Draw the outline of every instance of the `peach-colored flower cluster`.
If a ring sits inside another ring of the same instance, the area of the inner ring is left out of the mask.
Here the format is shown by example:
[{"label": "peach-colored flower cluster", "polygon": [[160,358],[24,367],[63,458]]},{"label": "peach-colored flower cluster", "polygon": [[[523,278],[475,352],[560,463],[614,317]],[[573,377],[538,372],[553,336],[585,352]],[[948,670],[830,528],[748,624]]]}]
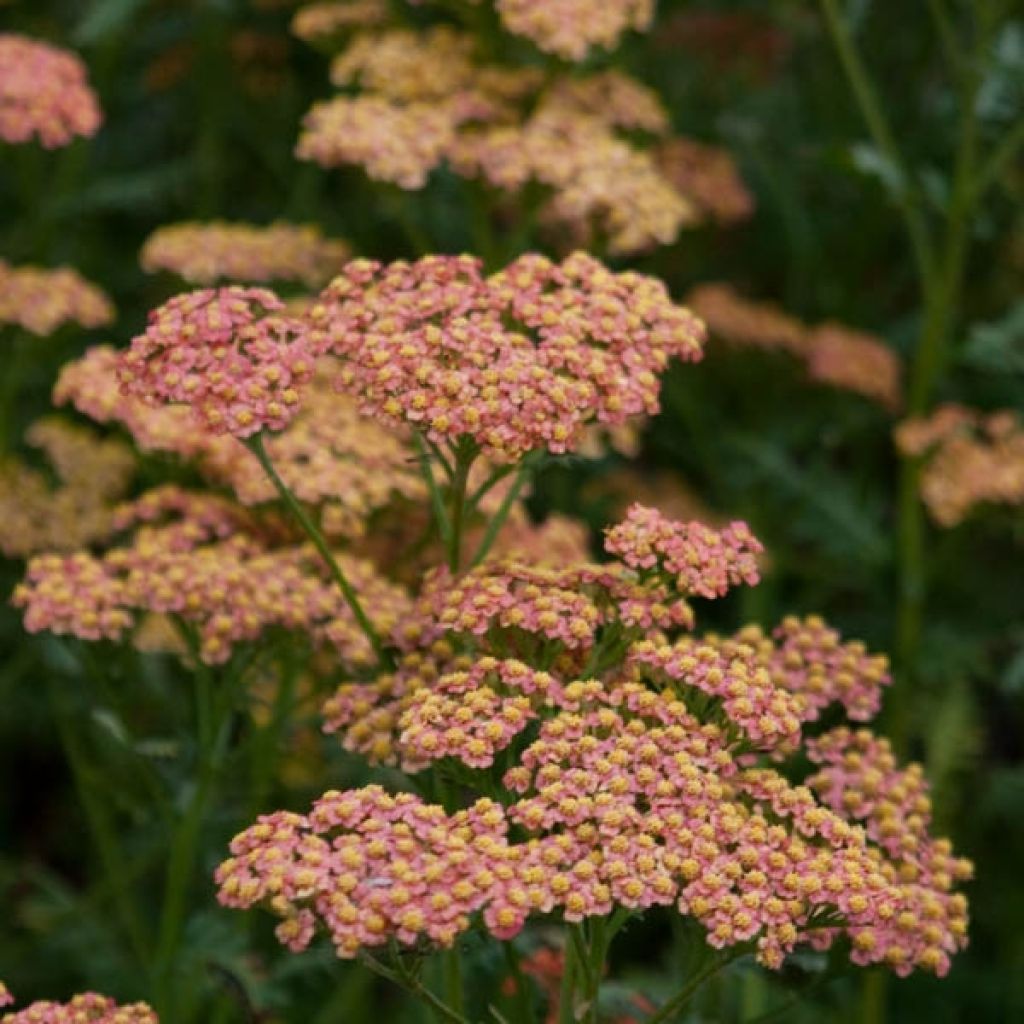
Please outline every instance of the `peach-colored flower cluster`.
[{"label": "peach-colored flower cluster", "polygon": [[809,335],[806,356],[808,374],[814,380],[865,396],[893,412],[898,411],[903,404],[901,363],[896,353],[875,336],[834,323],[826,323],[812,330]]},{"label": "peach-colored flower cluster", "polygon": [[338,272],[352,253],[344,241],[323,238],[317,226],[276,222],[268,226],[214,221],[209,223],[186,222],[160,227],[147,239],[140,256],[141,265],[147,272],[170,271],[192,284],[211,285],[223,280],[236,283],[266,283],[277,280],[299,282],[310,287],[320,287]]},{"label": "peach-colored flower cluster", "polygon": [[1024,425],[1017,413],[1007,410],[987,414],[958,405],[943,405],[929,417],[912,418],[899,425],[895,433],[897,447],[907,456],[926,456],[927,460],[921,473],[920,485],[922,498],[936,522],[945,527],[958,526],[978,505],[993,504],[1016,506],[1024,505]]},{"label": "peach-colored flower cluster", "polygon": [[755,302],[743,298],[729,284],[711,283],[696,287],[687,297],[688,304],[705,320],[712,335],[733,344],[788,352],[803,361],[808,375],[812,380],[861,395],[894,413],[903,403],[901,365],[898,355],[879,337],[832,322],[810,327],[771,304]]},{"label": "peach-colored flower cluster", "polygon": [[570,61],[579,62],[587,57],[592,48],[612,49],[629,29],[644,31],[649,28],[654,16],[655,0],[497,0],[496,6],[504,26],[509,32],[529,38],[542,50]]},{"label": "peach-colored flower cluster", "polygon": [[[318,924],[327,926],[342,957],[393,940],[410,947],[424,937],[447,946],[479,916],[485,928],[502,940],[515,935],[531,914],[559,913],[568,923],[609,914],[617,906],[637,911],[673,905],[702,924],[715,948],[753,941],[762,963],[774,968],[801,942],[823,949],[848,936],[857,964],[886,963],[902,976],[917,967],[943,975],[966,940],[966,900],[956,889],[972,868],[929,832],[930,806],[919,766],[899,770],[885,741],[843,727],[810,741],[799,734],[833,700],[863,719],[877,707],[877,691],[888,680],[884,663],[814,620],[787,619],[772,638],[753,626],[734,637],[664,637],[686,623],[631,625],[613,612],[615,584],[638,571],[623,565],[576,569],[576,587],[558,589],[565,576],[493,564],[426,590],[420,611],[435,625],[394,635],[419,641],[394,671],[373,683],[345,683],[325,708],[329,731],[341,731],[346,747],[413,772],[454,762],[504,794],[503,805],[483,801],[453,815],[410,796],[389,797],[376,788],[326,796],[309,815],[269,815],[238,837],[218,875],[223,903],[241,908],[263,903],[283,920],[278,936],[294,949],[306,946]],[[801,785],[762,765],[758,751],[778,759],[803,748],[818,769]],[[691,589],[717,592],[713,578]],[[626,546],[626,559],[642,557],[635,546]]]},{"label": "peach-colored flower cluster", "polygon": [[627,253],[674,241],[682,227],[694,220],[695,212],[685,192],[677,190],[659,168],[652,153],[621,132],[665,134],[669,117],[652,91],[615,69],[580,77],[547,79],[533,67],[513,68],[484,63],[477,57],[477,39],[443,25],[421,31],[397,28],[357,35],[332,64],[332,82],[340,87],[360,87],[359,95],[341,95],[315,106],[307,116],[297,150],[299,156],[330,167],[351,163],[363,166],[371,176],[412,190],[424,187],[431,171],[446,161],[460,175],[479,178],[510,194],[535,181],[548,193],[539,212],[542,223],[556,225],[562,237],[567,227],[576,245],[604,240],[611,251]]},{"label": "peach-colored flower cluster", "polygon": [[153,404],[172,403],[188,404],[204,427],[212,433],[246,437],[265,429],[280,430],[295,416],[300,400],[300,389],[312,378],[318,353],[302,321],[284,314],[282,301],[268,289],[233,287],[206,289],[179,295],[150,313],[148,327],[120,358],[119,376],[123,390]]},{"label": "peach-colored flower cluster", "polygon": [[14,459],[0,464],[0,520],[4,525],[0,535],[0,551],[7,557],[23,557],[43,551],[71,551],[108,537],[113,528],[115,503],[124,497],[135,471],[136,461],[130,449],[119,440],[100,439],[91,431],[54,419],[44,419],[33,424],[25,435],[28,443],[44,452],[59,481],[54,488],[44,474]]},{"label": "peach-colored flower cluster", "polygon": [[77,136],[93,136],[101,124],[101,114],[96,96],[88,83],[85,65],[76,54],[18,34],[2,33],[0,37],[0,140],[18,145],[35,138],[47,149],[67,146]]},{"label": "peach-colored flower cluster", "polygon": [[294,14],[291,24],[291,32],[297,37],[307,42],[330,40],[351,28],[363,28],[382,24],[388,19],[389,11],[387,0],[328,0],[302,6]]},{"label": "peach-colored flower cluster", "polygon": [[713,282],[697,286],[687,295],[687,303],[705,320],[712,335],[725,342],[741,346],[787,351],[803,359],[807,346],[805,325],[773,304],[751,301],[738,294],[732,286],[725,283]]},{"label": "peach-colored flower cluster", "polygon": [[471,257],[427,257],[412,264],[400,262],[384,267],[368,261],[353,261],[327,289],[310,315],[314,344],[344,361],[339,386],[357,397],[362,411],[390,423],[411,423],[437,443],[471,437],[489,457],[502,462],[539,447],[560,453],[574,447],[586,422],[616,423],[658,409],[658,375],[673,357],[695,361],[701,354],[702,326],[685,308],[673,304],[661,282],[632,272],[613,274],[594,259],[579,252],[558,265],[538,255],[525,255],[491,277],[483,277],[479,261]]},{"label": "peach-colored flower cluster", "polygon": [[50,335],[66,323],[75,323],[86,328],[96,328],[110,323],[114,317],[114,309],[108,297],[96,286],[85,280],[73,269],[66,267],[48,269],[32,266],[13,267],[0,259],[0,324],[15,324],[32,333],[41,336]]},{"label": "peach-colored flower cluster", "polygon": [[635,504],[627,512],[626,519],[607,531],[605,549],[630,568],[646,572],[653,569],[673,576],[678,591],[708,598],[723,596],[732,586],[742,583],[755,586],[759,579],[757,557],[764,549],[743,522],[735,522],[718,531],[699,522],[677,523],[668,519],[655,509]]},{"label": "peach-colored flower cluster", "polygon": [[719,224],[729,225],[749,219],[754,212],[754,199],[741,177],[734,161],[728,150],[684,137],[674,137],[661,145],[656,152],[656,160],[663,174],[679,193],[687,197],[705,218]]},{"label": "peach-colored flower cluster", "polygon": [[[266,437],[265,448],[280,477],[301,501],[319,508],[322,528],[333,537],[364,537],[370,516],[397,498],[419,501],[426,491],[404,436],[358,414],[354,399],[337,394],[331,385],[338,365],[329,359],[321,359],[294,419],[280,432]],[[151,406],[137,398],[122,393],[117,380],[118,352],[109,346],[98,346],[62,368],[54,393],[56,404],[68,403],[97,422],[121,424],[142,451],[172,452],[192,461],[210,484],[229,487],[243,505],[257,505],[276,500],[276,492],[253,454],[231,437],[213,435],[202,429],[186,406]]]},{"label": "peach-colored flower cluster", "polygon": [[4,982],[0,981],[0,1007],[12,1005],[15,1001],[7,986]]},{"label": "peach-colored flower cluster", "polygon": [[[99,554],[41,555],[29,561],[25,579],[15,591],[13,602],[24,610],[24,624],[30,632],[45,630],[89,640],[124,638],[149,613],[172,615],[194,626],[199,638],[199,656],[209,664],[226,661],[238,645],[254,641],[274,627],[302,632],[352,666],[374,663],[374,653],[337,588],[333,586],[315,554],[305,547],[275,544],[272,534],[227,500],[166,487],[152,492],[119,510],[118,525],[123,528],[136,527],[124,545]],[[376,628],[387,633],[411,611],[405,590],[382,579],[370,563],[339,552],[337,557]]]},{"label": "peach-colored flower cluster", "polygon": [[[47,1000],[36,1002],[22,1010],[5,1014],[0,1018],[0,1024],[159,1024],[157,1014],[145,1003],[119,1005],[112,999],[92,992],[75,996],[65,1004]],[[2,996],[7,989],[0,985],[0,1006],[5,1005]]]}]

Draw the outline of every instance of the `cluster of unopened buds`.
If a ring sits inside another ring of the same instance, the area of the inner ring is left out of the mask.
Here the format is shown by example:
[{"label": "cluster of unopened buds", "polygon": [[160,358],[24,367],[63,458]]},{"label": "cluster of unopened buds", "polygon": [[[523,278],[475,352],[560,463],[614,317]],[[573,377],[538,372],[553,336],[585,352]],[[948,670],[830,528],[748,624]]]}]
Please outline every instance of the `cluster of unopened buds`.
[{"label": "cluster of unopened buds", "polygon": [[[762,963],[776,969],[799,943],[825,949],[845,935],[857,964],[885,963],[902,975],[918,967],[943,975],[966,935],[966,901],[956,888],[972,867],[929,833],[930,805],[920,767],[899,768],[887,743],[864,729],[834,728],[810,739],[803,731],[836,701],[857,721],[873,716],[888,678],[886,663],[815,619],[787,619],[771,637],[753,626],[731,637],[692,634],[690,617],[664,615],[673,604],[757,581],[757,542],[740,523],[720,531],[665,520],[650,509],[632,508],[625,522],[607,532],[610,564],[544,573],[507,562],[480,566],[463,577],[426,586],[415,618],[396,629],[392,641],[407,651],[394,671],[371,683],[344,683],[325,708],[327,728],[370,759],[397,762],[415,779],[427,769],[457,781],[461,810],[373,787],[324,795],[307,815],[283,812],[266,816],[237,837],[217,875],[222,903],[236,908],[263,904],[281,919],[277,935],[291,949],[303,949],[323,927],[343,958],[389,944],[449,946],[476,922],[502,941],[517,935],[531,916],[557,914],[567,923],[670,906],[700,922],[713,948],[753,948]],[[799,750],[818,768],[801,784],[772,765]],[[630,617],[620,591],[628,580],[652,616]]]}]

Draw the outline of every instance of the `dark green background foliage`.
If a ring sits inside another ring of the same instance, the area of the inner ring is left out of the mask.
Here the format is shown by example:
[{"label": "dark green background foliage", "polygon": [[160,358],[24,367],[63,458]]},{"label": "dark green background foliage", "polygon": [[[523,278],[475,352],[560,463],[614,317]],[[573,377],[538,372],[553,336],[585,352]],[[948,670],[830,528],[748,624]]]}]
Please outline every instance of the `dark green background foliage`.
[{"label": "dark green background foliage", "polygon": [[[675,368],[665,381],[664,411],[646,435],[639,468],[664,470],[686,482],[722,515],[746,518],[771,551],[772,572],[761,587],[712,611],[725,627],[744,617],[771,624],[788,612],[820,612],[845,632],[898,655],[898,684],[884,717],[933,780],[938,823],[978,865],[971,887],[972,943],[947,979],[884,980],[842,967],[844,957],[799,956],[776,978],[742,963],[710,989],[693,1014],[705,1021],[1024,1021],[1024,543],[1021,514],[992,510],[946,532],[925,524],[924,602],[919,636],[900,638],[899,475],[888,414],[856,396],[809,386],[781,356],[715,349],[700,367]],[[375,259],[416,255],[416,237],[442,252],[474,249],[472,186],[437,172],[424,192],[407,195],[373,184],[357,169],[326,173],[291,156],[300,118],[313,100],[329,94],[324,57],[287,34],[290,11],[233,0],[25,0],[0,6],[0,26],[73,47],[86,58],[106,116],[99,137],[52,154],[27,147],[0,148],[0,257],[13,263],[72,264],[115,297],[120,318],[104,337],[70,330],[33,346],[30,374],[12,409],[19,429],[45,410],[58,365],[98,340],[127,341],[173,286],[142,274],[136,260],[143,239],[159,224],[190,218],[314,221]],[[723,2],[661,2],[656,33],[630,39],[615,59],[664,95],[678,131],[729,147],[757,198],[757,214],[741,228],[689,230],[677,244],[628,263],[665,279],[677,297],[703,280],[725,279],[812,322],[833,319],[877,333],[909,360],[919,340],[925,308],[898,209],[901,173],[868,136],[814,0]],[[147,927],[158,896],[168,802],[192,774],[186,676],[175,662],[120,649],[25,637],[14,611],[0,611],[0,762],[5,783],[0,801],[0,975],[21,998],[63,997],[86,986],[126,998],[146,995],[112,894],[102,881],[86,820],[101,805],[89,780],[119,780],[107,827],[129,838],[123,871],[152,884],[153,903],[130,908]],[[963,75],[973,76],[978,143],[987,150],[1016,129],[1024,93],[1024,23],[1009,18],[1009,4],[990,3],[995,28],[979,54],[969,50],[967,2],[950,1],[956,74],[926,4],[851,0],[844,7],[922,198],[924,217],[939,233],[948,214],[957,135],[963,123]],[[206,882],[196,890],[180,982],[181,1020],[327,1022],[417,1019],[420,1012],[319,947],[297,957],[277,949],[265,916],[220,911]],[[947,317],[951,348],[929,398],[1024,409],[1024,318],[1017,284],[1023,266],[1021,176],[1008,162],[968,221],[964,286]],[[204,880],[238,825],[272,806],[301,807],[320,791],[365,777],[333,742],[324,740],[325,777],[266,787],[243,771],[204,838]],[[621,983],[659,994],[677,986],[695,941],[683,926],[655,917],[629,930],[613,956],[611,999]],[[546,471],[534,499],[537,513],[557,507],[602,526],[609,510],[585,484],[622,460],[572,462]],[[274,34],[282,50],[260,85],[230,58],[230,41],[241,29]],[[726,12],[742,31],[721,46],[693,42],[675,18],[697,10]],[[497,948],[480,942],[466,950],[480,978],[502,972]],[[85,785],[74,789],[59,733],[81,762]],[[7,595],[22,566],[5,562],[0,587]]]}]

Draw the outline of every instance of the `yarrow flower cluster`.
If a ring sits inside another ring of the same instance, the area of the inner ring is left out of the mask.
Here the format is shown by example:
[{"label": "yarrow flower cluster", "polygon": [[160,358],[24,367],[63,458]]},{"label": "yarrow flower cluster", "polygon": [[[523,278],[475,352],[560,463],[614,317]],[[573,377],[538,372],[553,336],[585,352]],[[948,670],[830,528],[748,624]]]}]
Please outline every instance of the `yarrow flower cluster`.
[{"label": "yarrow flower cluster", "polygon": [[[22,1010],[5,1014],[0,1019],[0,1024],[159,1024],[157,1014],[145,1003],[118,1005],[113,999],[93,993],[77,995],[65,1003],[46,1000],[36,1002]],[[6,991],[6,987],[0,984],[0,1006],[13,1002]]]},{"label": "yarrow flower cluster", "polygon": [[78,56],[70,52],[18,34],[2,33],[0,37],[0,140],[15,144],[26,143],[35,138],[48,150],[68,145],[78,136],[93,136],[101,124],[101,114],[95,93],[88,84],[86,67]]},{"label": "yarrow flower cluster", "polygon": [[697,287],[687,296],[687,302],[706,322],[713,336],[732,344],[787,352],[803,361],[809,379],[864,396],[893,413],[902,406],[902,368],[898,357],[879,337],[832,322],[810,327],[771,304],[754,302],[741,297],[729,284],[709,283]]},{"label": "yarrow flower cluster", "polygon": [[[529,570],[503,568],[505,586],[488,588],[488,565],[425,593],[422,611],[430,622],[396,670],[372,683],[345,683],[325,708],[329,729],[372,760],[399,761],[407,772],[454,764],[487,789],[496,785],[510,795],[503,805],[484,799],[455,813],[407,794],[391,797],[376,787],[326,795],[308,815],[268,815],[237,837],[217,876],[221,901],[232,908],[263,904],[280,918],[279,938],[293,949],[302,949],[323,926],[343,958],[386,943],[450,945],[477,920],[500,940],[514,936],[532,914],[559,913],[565,922],[671,905],[702,924],[712,947],[752,944],[761,962],[774,969],[801,942],[822,950],[846,936],[857,964],[885,963],[902,976],[917,967],[943,975],[966,937],[966,902],[955,886],[970,877],[971,866],[929,832],[930,806],[920,766],[898,769],[887,744],[867,731],[839,728],[807,740],[801,730],[837,699],[859,720],[871,716],[888,676],[884,660],[841,638],[817,619],[786,620],[772,638],[753,626],[733,637],[676,635],[683,623],[630,623],[616,612],[612,587],[630,574],[640,588],[665,584],[639,577],[655,546],[677,557],[697,531],[634,510],[624,528],[609,531],[609,547],[637,568],[577,569],[577,591],[527,582]],[[799,749],[818,767],[802,785],[763,765],[758,751],[778,760]],[[689,592],[718,593],[720,565],[710,558],[707,583],[685,582]]]},{"label": "yarrow flower cluster", "polygon": [[613,48],[628,29],[644,31],[649,28],[654,16],[655,0],[497,0],[496,6],[504,26],[509,32],[529,38],[541,49],[569,61],[579,62],[586,58],[591,49],[596,47],[608,49]]},{"label": "yarrow flower cluster", "polygon": [[329,40],[349,29],[370,27],[385,22],[389,16],[389,6],[386,0],[328,0],[324,2],[307,4],[297,9],[291,21],[291,32],[297,37],[307,42]]},{"label": "yarrow flower cluster", "polygon": [[910,419],[896,427],[895,436],[898,449],[906,456],[926,458],[920,481],[921,495],[935,521],[946,528],[958,525],[978,506],[988,504],[1018,506],[1024,504],[1024,424],[1015,412],[1008,410],[987,414],[958,405],[943,405],[930,416]]},{"label": "yarrow flower cluster", "polygon": [[[409,189],[423,188],[431,171],[445,162],[462,176],[479,178],[505,193],[510,202],[533,181],[548,193],[539,210],[540,221],[580,245],[604,241],[612,252],[627,253],[674,241],[680,230],[698,217],[686,188],[678,189],[637,134],[664,135],[669,127],[668,115],[652,91],[617,70],[549,79],[532,67],[510,67],[482,62],[477,53],[478,41],[471,35],[442,25],[419,31],[401,28],[357,34],[332,64],[331,76],[335,86],[360,89],[357,95],[343,94],[315,106],[306,117],[297,155],[329,167],[353,163],[363,166],[370,176]],[[728,158],[720,156],[706,175],[692,173],[689,179],[702,195],[694,201],[710,203],[710,179],[725,183]],[[733,211],[741,185],[733,170],[729,183]],[[593,27],[616,6],[604,3],[588,24]]]},{"label": "yarrow flower cluster", "polygon": [[722,225],[732,225],[750,218],[754,210],[754,198],[741,177],[732,156],[726,149],[683,137],[675,137],[668,140],[657,149],[655,159],[662,173],[681,195],[686,196],[701,213],[703,218]]},{"label": "yarrow flower cluster", "polygon": [[577,445],[582,427],[592,419],[611,424],[658,409],[658,375],[672,358],[698,360],[701,351],[702,325],[687,310],[672,303],[662,283],[635,273],[613,274],[589,256],[577,253],[559,265],[537,255],[525,255],[494,276],[484,278],[479,261],[471,257],[427,257],[412,264],[400,262],[387,266],[354,260],[324,292],[310,315],[312,343],[343,361],[338,386],[356,397],[364,413],[391,423],[411,423],[438,444],[469,436],[489,458],[508,461],[538,447],[561,453]]},{"label": "yarrow flower cluster", "polygon": [[147,272],[170,271],[192,284],[211,285],[223,281],[239,283],[267,283],[277,280],[298,282],[312,288],[320,287],[338,272],[351,255],[350,247],[343,241],[323,238],[317,226],[277,222],[266,226],[214,221],[209,223],[187,222],[162,226],[147,239],[140,256],[141,265]]},{"label": "yarrow flower cluster", "polygon": [[83,278],[73,269],[66,267],[48,269],[32,266],[14,267],[0,260],[0,324],[15,324],[36,335],[48,336],[65,324],[72,322],[89,329],[109,324],[115,318],[113,305],[103,291]]},{"label": "yarrow flower cluster", "polygon": [[[315,553],[299,545],[274,543],[274,533],[227,500],[164,486],[119,509],[116,524],[125,531],[135,527],[125,544],[98,555],[83,552],[41,555],[29,561],[24,581],[14,590],[13,603],[24,610],[24,625],[31,633],[43,630],[93,640],[119,640],[132,633],[150,613],[173,616],[193,627],[198,636],[198,657],[212,665],[228,660],[238,645],[254,641],[274,627],[304,632],[319,647],[352,666],[373,664],[375,655],[338,589],[332,585]],[[403,588],[385,581],[369,562],[339,552],[335,557],[357,591],[371,621],[385,633],[409,615],[410,603]]]},{"label": "yarrow flower cluster", "polygon": [[0,463],[0,520],[4,525],[0,538],[0,551],[7,557],[23,557],[43,551],[69,551],[88,546],[109,536],[114,527],[114,507],[124,496],[135,473],[136,460],[129,447],[117,439],[100,439],[92,431],[50,418],[35,422],[26,433],[26,442],[44,452],[59,481],[55,488],[44,473],[14,459]]},{"label": "yarrow flower cluster", "polygon": [[246,437],[265,429],[280,430],[295,416],[300,400],[300,390],[312,378],[318,353],[302,321],[284,314],[284,303],[271,291],[260,288],[229,287],[202,290],[177,296],[151,313],[146,331],[134,339],[130,349],[120,357],[119,375],[123,391],[152,403],[188,404],[207,431]]}]

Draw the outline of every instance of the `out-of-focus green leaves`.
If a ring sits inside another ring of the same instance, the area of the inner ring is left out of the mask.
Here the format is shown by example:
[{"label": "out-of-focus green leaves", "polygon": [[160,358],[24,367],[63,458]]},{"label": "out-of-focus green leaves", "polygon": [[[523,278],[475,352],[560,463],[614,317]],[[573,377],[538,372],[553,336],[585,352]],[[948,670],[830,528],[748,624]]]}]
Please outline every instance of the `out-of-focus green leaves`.
[{"label": "out-of-focus green leaves", "polygon": [[1010,308],[1006,314],[998,320],[972,326],[960,356],[963,365],[997,374],[1024,374],[1024,301],[1020,301]]}]

